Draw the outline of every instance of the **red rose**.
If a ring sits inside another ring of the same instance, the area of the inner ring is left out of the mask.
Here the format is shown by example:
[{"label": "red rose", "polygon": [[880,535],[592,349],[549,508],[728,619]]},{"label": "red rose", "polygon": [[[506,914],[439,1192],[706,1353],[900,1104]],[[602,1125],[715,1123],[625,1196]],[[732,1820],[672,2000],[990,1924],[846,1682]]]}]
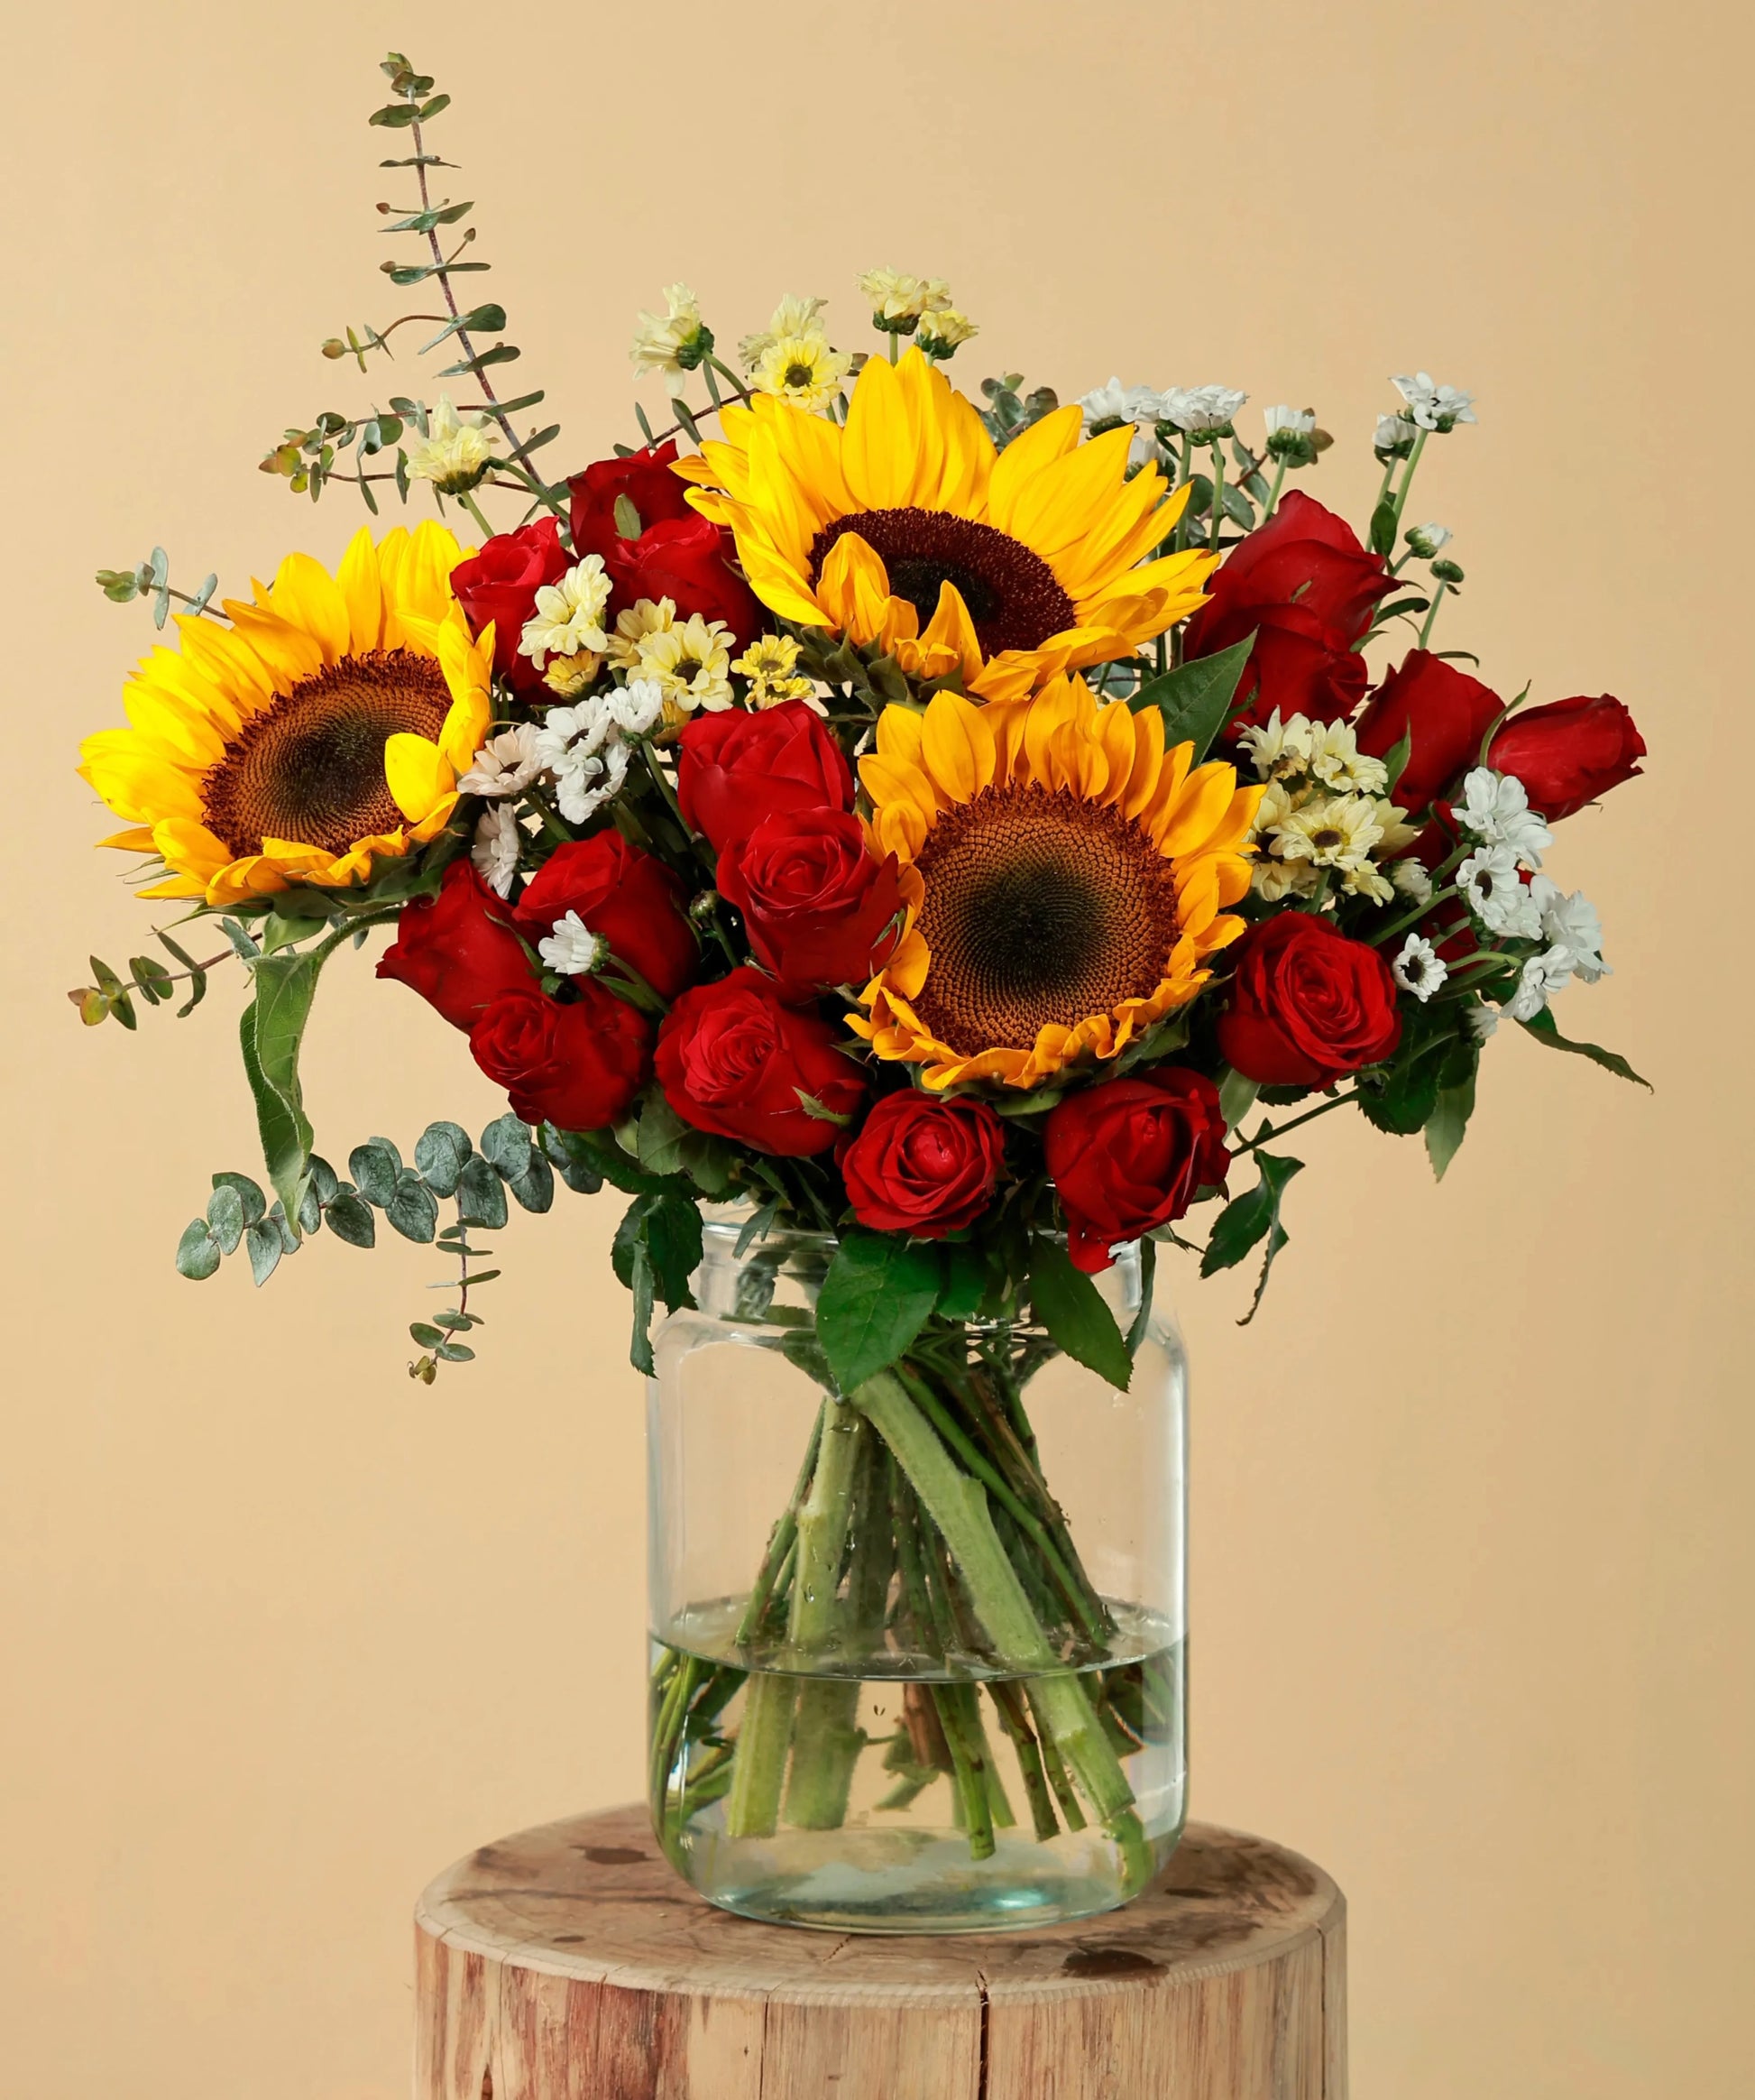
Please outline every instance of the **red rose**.
[{"label": "red rose", "polygon": [[760,1151],[783,1156],[801,1156],[828,1150],[838,1139],[839,1125],[807,1112],[799,1097],[807,1094],[835,1115],[852,1115],[864,1095],[864,1081],[840,1047],[841,1035],[815,1014],[786,1006],[764,974],[746,965],[720,981],[683,992],[661,1026],[655,1059],[666,1100],[692,1126],[745,1143]]},{"label": "red rose", "polygon": [[1405,810],[1422,809],[1476,762],[1483,737],[1503,708],[1503,702],[1484,684],[1429,651],[1415,649],[1383,680],[1356,724],[1358,750],[1367,755],[1383,759],[1411,730],[1410,755],[1392,797]]},{"label": "red rose", "polygon": [[716,880],[721,893],[742,914],[755,954],[794,992],[804,993],[835,984],[864,984],[894,946],[903,904],[894,855],[879,861],[869,849],[860,820],[843,810],[817,810],[773,814],[720,855]]},{"label": "red rose", "polygon": [[637,539],[616,540],[605,560],[620,603],[670,598],[680,621],[697,613],[705,620],[724,622],[734,642],[746,646],[763,631],[766,617],[744,579],[728,565],[730,537],[711,520],[693,511],[685,518],[655,524]]},{"label": "red rose", "polygon": [[580,982],[578,1001],[563,1003],[531,988],[501,995],[484,1010],[470,1031],[470,1048],[487,1077],[506,1088],[513,1111],[527,1123],[551,1122],[562,1130],[579,1131],[606,1128],[621,1117],[644,1081],[650,1043],[649,1023],[633,1008],[590,979]]},{"label": "red rose", "polygon": [[1245,706],[1233,726],[1263,724],[1273,711],[1332,722],[1349,713],[1364,692],[1366,670],[1352,645],[1368,630],[1375,603],[1394,587],[1383,557],[1365,552],[1346,522],[1299,491],[1286,494],[1272,519],[1237,545],[1210,583],[1210,599],[1188,623],[1185,653],[1190,659],[1220,652],[1255,632],[1259,637],[1236,688]]},{"label": "red rose", "polygon": [[1050,1113],[1043,1134],[1046,1160],[1067,1222],[1070,1257],[1080,1269],[1094,1274],[1111,1266],[1110,1248],[1182,1216],[1202,1186],[1224,1186],[1229,1161],[1218,1091],[1208,1079],[1190,1070],[1171,1067],[1115,1080],[1068,1096]]},{"label": "red rose", "polygon": [[576,912],[586,926],[607,940],[614,955],[636,972],[666,1000],[672,999],[696,973],[700,948],[685,915],[682,885],[657,859],[629,845],[619,832],[611,830],[558,846],[525,889],[512,918],[528,942],[536,947],[570,911]]},{"label": "red rose", "polygon": [[987,1103],[969,1097],[938,1098],[909,1088],[887,1095],[876,1104],[860,1130],[841,1153],[841,1164],[852,1209],[861,1225],[933,1240],[971,1225],[988,1206],[1003,1162],[1005,1137],[1001,1119]]},{"label": "red rose", "polygon": [[556,583],[573,565],[574,557],[563,547],[557,520],[548,516],[513,531],[491,538],[478,553],[451,571],[451,589],[478,636],[491,622],[494,627],[494,669],[526,695],[542,688],[542,677],[529,658],[518,653],[524,623],[534,615],[537,588]]},{"label": "red rose", "polygon": [[1648,750],[1625,705],[1612,696],[1567,698],[1512,715],[1493,741],[1488,761],[1494,769],[1513,775],[1525,786],[1530,805],[1551,821],[1562,820],[1640,770],[1637,763]]},{"label": "red rose", "polygon": [[1375,949],[1345,936],[1315,914],[1286,909],[1253,926],[1238,946],[1229,1008],[1217,1022],[1220,1055],[1240,1073],[1261,1083],[1325,1087],[1343,1074],[1377,1063],[1392,1054],[1401,1038],[1401,1020],[1396,1006],[1397,989],[1388,965]]},{"label": "red rose", "polygon": [[673,471],[678,450],[673,439],[660,446],[596,462],[569,479],[571,533],[576,559],[595,552],[609,565],[610,555],[620,539],[615,515],[616,498],[625,495],[637,511],[641,533],[664,521],[695,516],[686,500],[687,484]]},{"label": "red rose", "polygon": [[490,889],[468,859],[459,859],[446,869],[436,898],[410,901],[399,914],[396,938],[379,961],[376,975],[408,983],[455,1026],[467,1030],[488,1002],[506,992],[534,989],[534,974],[528,954],[510,926],[511,910]]},{"label": "red rose", "polygon": [[804,701],[793,700],[755,714],[735,709],[695,715],[684,728],[677,745],[678,799],[684,817],[720,852],[748,835],[764,818],[782,812],[851,808],[854,787],[847,761],[831,732]]}]

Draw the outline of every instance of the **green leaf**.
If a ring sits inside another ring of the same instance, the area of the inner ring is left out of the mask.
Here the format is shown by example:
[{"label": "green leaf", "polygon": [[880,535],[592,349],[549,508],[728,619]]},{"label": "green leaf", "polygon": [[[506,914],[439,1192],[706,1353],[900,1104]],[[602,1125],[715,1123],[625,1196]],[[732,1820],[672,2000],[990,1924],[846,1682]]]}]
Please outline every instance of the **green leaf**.
[{"label": "green leaf", "polygon": [[228,1184],[216,1187],[207,1207],[207,1222],[223,1255],[229,1255],[236,1250],[246,1227],[244,1207],[239,1191]]},{"label": "green leaf", "polygon": [[230,916],[221,918],[221,926],[237,955],[243,960],[252,961],[261,954],[261,949],[254,938],[238,920]]},{"label": "green leaf", "polygon": [[637,1135],[639,1163],[657,1175],[677,1174],[683,1165],[685,1143],[692,1130],[675,1112],[656,1084],[648,1093],[640,1107]]},{"label": "green leaf", "polygon": [[221,1265],[222,1248],[209,1230],[207,1220],[196,1218],[185,1229],[178,1246],[175,1258],[178,1273],[192,1280],[204,1280],[214,1274]]},{"label": "green leaf", "polygon": [[1371,551],[1384,557],[1392,555],[1394,549],[1397,510],[1395,498],[1387,497],[1376,506],[1370,522],[1368,542]]},{"label": "green leaf", "polygon": [[1594,1045],[1567,1038],[1561,1035],[1550,1009],[1545,1008],[1531,1019],[1520,1024],[1534,1037],[1552,1048],[1585,1057],[1618,1076],[1655,1091],[1650,1082],[1639,1074],[1624,1057]]},{"label": "green leaf", "polygon": [[509,1213],[504,1184],[489,1162],[478,1155],[468,1159],[461,1173],[456,1192],[460,1215],[465,1224],[496,1231],[506,1224]]},{"label": "green leaf", "polygon": [[433,1353],[441,1360],[450,1362],[466,1362],[474,1360],[475,1352],[464,1344],[453,1341],[441,1341]]},{"label": "green leaf", "polygon": [[988,1281],[987,1262],[979,1248],[969,1244],[944,1245],[942,1251],[942,1275],[937,1309],[942,1318],[959,1322],[974,1319],[986,1297]]},{"label": "green leaf", "polygon": [[445,1331],[436,1325],[421,1322],[410,1322],[409,1331],[411,1337],[422,1348],[433,1348],[444,1342],[446,1338]]},{"label": "green leaf", "polygon": [[1412,733],[1410,726],[1386,755],[1383,760],[1386,771],[1385,794],[1393,790],[1404,771],[1411,755]]},{"label": "green leaf", "polygon": [[1280,1220],[1285,1187],[1303,1167],[1303,1163],[1289,1156],[1276,1157],[1259,1150],[1254,1156],[1260,1177],[1257,1187],[1229,1203],[1213,1228],[1199,1271],[1203,1278],[1236,1264],[1264,1238],[1267,1243],[1258,1285],[1249,1310],[1238,1324],[1248,1325],[1258,1309],[1274,1258],[1290,1238]]},{"label": "green leaf", "polygon": [[712,1198],[723,1197],[732,1187],[731,1168],[738,1156],[729,1141],[710,1133],[691,1129],[680,1147],[683,1167],[703,1193]]},{"label": "green leaf", "polygon": [[839,1387],[848,1393],[899,1358],[919,1333],[936,1303],[940,1284],[940,1265],[936,1248],[896,1236],[854,1229],[845,1235],[826,1273],[817,1304],[817,1335]]},{"label": "green leaf", "polygon": [[671,1194],[653,1199],[642,1224],[642,1240],[649,1255],[655,1285],[668,1311],[694,1305],[689,1282],[703,1258],[703,1230],[700,1211],[693,1200]]},{"label": "green leaf", "polygon": [[418,1174],[407,1170],[400,1176],[384,1211],[391,1226],[405,1238],[419,1243],[430,1243],[436,1236],[437,1222],[437,1204],[436,1197]]},{"label": "green leaf", "polygon": [[285,1248],[278,1222],[264,1219],[262,1222],[250,1226],[245,1236],[253,1280],[259,1288],[265,1283],[278,1266]]},{"label": "green leaf", "polygon": [[473,1151],[467,1131],[453,1121],[437,1121],[428,1126],[416,1144],[415,1165],[436,1196],[447,1199],[455,1193],[460,1174]]},{"label": "green leaf", "polygon": [[635,1368],[649,1377],[656,1372],[650,1338],[650,1327],[654,1307],[653,1270],[649,1254],[642,1239],[634,1247],[629,1279],[634,1300],[629,1356]]},{"label": "green leaf", "polygon": [[1473,1050],[1464,1078],[1439,1087],[1433,1111],[1424,1128],[1425,1144],[1436,1179],[1441,1180],[1463,1141],[1475,1105],[1478,1049]]},{"label": "green leaf", "polygon": [[400,1163],[389,1147],[374,1138],[353,1149],[348,1159],[349,1173],[361,1196],[379,1210],[386,1207],[393,1195],[400,1174]]},{"label": "green leaf", "polygon": [[1030,1295],[1036,1316],[1068,1355],[1092,1370],[1116,1390],[1126,1392],[1132,1379],[1132,1362],[1116,1321],[1091,1278],[1075,1267],[1065,1248],[1055,1241],[1040,1238],[1032,1243],[1029,1266]]},{"label": "green leaf", "polygon": [[299,1072],[299,1049],[321,967],[332,943],[326,941],[303,955],[261,956],[252,963],[256,995],[241,1018],[240,1036],[245,1069],[256,1103],[259,1129],[270,1179],[289,1217],[299,1211],[312,1142],[312,1128],[304,1110]]},{"label": "green leaf", "polygon": [[216,1173],[211,1178],[211,1186],[216,1191],[224,1187],[234,1190],[243,1203],[243,1221],[246,1226],[259,1222],[266,1213],[267,1201],[263,1192],[254,1181],[246,1175],[232,1173]]},{"label": "green leaf", "polygon": [[327,1204],[325,1211],[325,1220],[330,1231],[345,1243],[370,1249],[375,1243],[375,1219],[372,1210],[352,1188],[344,1187]]},{"label": "green leaf", "polygon": [[1163,716],[1166,750],[1190,741],[1194,744],[1193,763],[1199,764],[1226,725],[1242,674],[1254,644],[1254,633],[1227,649],[1190,661],[1144,685],[1127,704],[1135,714],[1155,705]]},{"label": "green leaf", "polygon": [[1253,1107],[1261,1091],[1259,1082],[1246,1078],[1227,1064],[1218,1083],[1221,1111],[1228,1129],[1236,1129]]},{"label": "green leaf", "polygon": [[552,1124],[545,1123],[540,1128],[539,1139],[543,1150],[569,1189],[583,1194],[595,1193],[602,1188],[603,1177],[586,1154]]}]

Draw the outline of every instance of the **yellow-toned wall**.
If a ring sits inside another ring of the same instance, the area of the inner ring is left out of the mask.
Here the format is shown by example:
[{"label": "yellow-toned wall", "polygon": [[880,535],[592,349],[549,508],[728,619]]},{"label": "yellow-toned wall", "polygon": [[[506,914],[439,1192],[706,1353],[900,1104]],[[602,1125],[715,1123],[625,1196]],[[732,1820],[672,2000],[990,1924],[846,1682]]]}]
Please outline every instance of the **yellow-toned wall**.
[{"label": "yellow-toned wall", "polygon": [[[1729,5],[1249,1],[1218,6],[878,0],[846,7],[129,5],[70,0],[9,31],[4,386],[6,891],[4,1334],[4,1735],[0,1736],[0,2092],[25,2100],[388,2100],[407,2087],[409,1901],[429,1873],[477,1840],[639,1791],[642,1430],[604,1200],[513,1224],[479,1364],[424,1391],[401,1368],[431,1258],[398,1242],[368,1257],[325,1241],[271,1281],[179,1282],[170,1254],[212,1170],[253,1160],[227,981],[192,1022],[82,1032],[60,995],[99,953],[133,953],[151,916],[87,842],[108,827],[69,768],[77,737],[110,721],[146,615],[103,603],[88,576],[164,543],[180,576],[264,574],[290,545],[333,558],[360,516],[343,492],[314,510],[254,466],[285,424],[413,385],[411,364],[368,381],[315,355],[340,325],[396,311],[373,209],[401,135],[366,130],[383,46],[401,43],[457,97],[440,131],[525,356],[582,462],[627,433],[631,314],[681,275],[733,340],[785,290],[829,293],[845,340],[863,339],[851,275],[874,262],[948,275],[985,330],[957,375],[1014,366],[1074,393],[1106,378],[1224,382],[1319,410],[1338,444],[1304,488],[1363,518],[1386,373],[1420,365],[1479,394],[1481,424],[1429,448],[1411,514],[1450,523],[1469,583],[1441,629],[1502,691],[1621,693],[1651,742],[1649,777],[1565,827],[1551,866],[1601,903],[1615,975],[1565,995],[1564,1024],[1621,1047],[1658,1082],[1656,1100],[1519,1037],[1491,1047],[1475,1130],[1441,1191],[1419,1148],[1336,1118],[1302,1138],[1291,1249],[1253,1330],[1236,1279],[1182,1293],[1197,1369],[1194,1577],[1196,1812],[1274,1833],[1331,1866],[1353,1900],[1355,2066],[1362,2100],[1738,2100],[1755,2082],[1748,2011],[1751,1653],[1748,839],[1750,297],[1747,14]],[[456,1037],[361,962],[335,968],[313,1027],[308,1091],[326,1148],[497,1109]]]}]

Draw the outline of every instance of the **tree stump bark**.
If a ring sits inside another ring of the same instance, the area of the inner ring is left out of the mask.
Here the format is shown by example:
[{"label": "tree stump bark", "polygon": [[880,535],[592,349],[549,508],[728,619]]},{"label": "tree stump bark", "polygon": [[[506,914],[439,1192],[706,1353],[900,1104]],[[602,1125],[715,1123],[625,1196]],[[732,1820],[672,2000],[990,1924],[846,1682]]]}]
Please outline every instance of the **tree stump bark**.
[{"label": "tree stump bark", "polygon": [[1011,1934],[930,1939],[846,1936],[753,1923],[714,1911],[686,1888],[661,1856],[642,1809],[629,1807],[552,1824],[483,1847],[440,1875],[417,1906],[417,2100],[1346,2100],[1345,1902],[1334,1882],[1309,1862],[1265,1840],[1193,1824],[1158,1885],[1125,1909],[1083,1922]]}]

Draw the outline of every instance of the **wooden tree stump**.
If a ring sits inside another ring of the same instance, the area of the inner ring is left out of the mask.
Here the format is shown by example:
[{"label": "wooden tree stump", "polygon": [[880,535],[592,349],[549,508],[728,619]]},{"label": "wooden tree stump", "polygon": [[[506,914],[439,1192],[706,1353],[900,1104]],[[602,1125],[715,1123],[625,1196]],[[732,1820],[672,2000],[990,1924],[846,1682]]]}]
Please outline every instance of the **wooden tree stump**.
[{"label": "wooden tree stump", "polygon": [[439,1876],[417,1906],[418,2011],[416,2100],[1345,2100],[1345,1902],[1334,1883],[1311,1863],[1262,1839],[1193,1824],[1158,1886],[1126,1908],[1087,1921],[1012,1934],[925,1939],[834,1934],[753,1923],[715,1911],[685,1887],[661,1856],[642,1809],[629,1807],[552,1824],[483,1847]]}]

